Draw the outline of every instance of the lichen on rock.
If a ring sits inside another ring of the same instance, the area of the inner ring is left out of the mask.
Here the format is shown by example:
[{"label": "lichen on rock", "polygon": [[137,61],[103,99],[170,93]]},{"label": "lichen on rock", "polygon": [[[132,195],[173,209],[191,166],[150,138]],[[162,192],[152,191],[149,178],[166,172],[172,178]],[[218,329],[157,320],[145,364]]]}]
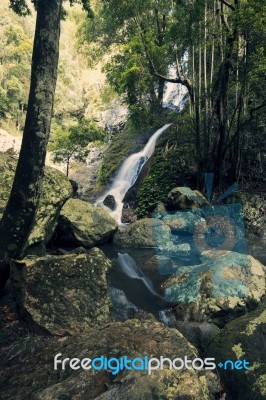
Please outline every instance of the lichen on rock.
[{"label": "lichen on rock", "polygon": [[[59,171],[50,167],[46,167],[42,187],[42,191],[38,208],[32,230],[28,240],[28,247],[42,243],[47,245],[53,234],[61,208],[67,199],[71,198],[72,192],[72,188],[68,179]],[[17,162],[17,158],[7,154],[0,152],[0,175],[1,179],[0,184],[0,217],[2,216],[11,190],[15,172]]]},{"label": "lichen on rock", "polygon": [[[65,371],[52,371],[54,356],[59,353],[63,353],[61,358],[92,358],[102,356],[118,358],[126,356],[130,359],[147,356],[160,358],[162,356],[173,360],[178,357],[183,359],[186,355],[191,360],[198,356],[197,350],[175,329],[167,328],[153,318],[148,316],[145,320],[132,319],[125,322],[113,322],[100,328],[93,328],[85,333],[67,338],[50,338],[45,341],[38,338],[24,338],[15,346],[10,347],[0,354],[0,366],[8,364],[8,370],[4,376],[0,377],[1,386],[0,391],[1,400],[22,400],[26,399],[35,400],[67,399],[128,400],[170,399],[187,400],[214,400],[220,390],[218,376],[212,371],[198,371],[194,369],[170,370],[166,361],[164,370],[154,370],[149,376],[146,370],[124,370],[114,374],[110,371],[85,371],[81,369],[74,371],[67,365]],[[18,361],[23,359],[23,363]]]},{"label": "lichen on rock", "polygon": [[20,313],[29,325],[37,326],[55,335],[76,334],[84,331],[95,324],[100,324],[107,321],[109,317],[109,308],[110,302],[107,293],[107,284],[106,273],[112,264],[98,248],[93,248],[85,254],[78,255],[74,254],[62,256],[49,256],[38,258],[30,258],[19,261],[14,261],[11,267],[11,280]]},{"label": "lichen on rock", "polygon": [[63,244],[68,244],[90,248],[99,244],[107,242],[112,238],[118,227],[116,221],[105,210],[100,207],[97,207],[87,202],[77,199],[69,199],[62,208],[60,214],[57,231],[58,241]]},{"label": "lichen on rock", "polygon": [[265,373],[266,367],[265,359],[266,349],[265,333],[266,331],[266,314],[265,303],[259,309],[234,320],[229,323],[213,338],[207,351],[207,355],[211,356],[222,362],[229,360],[245,359],[249,364],[250,370],[245,370],[231,372],[220,369],[221,379],[230,398],[238,400],[260,400],[265,399],[266,377]]},{"label": "lichen on rock", "polygon": [[[233,252],[225,251],[215,251],[215,268],[209,267],[207,262],[198,265],[178,267],[178,273],[174,274],[163,283],[162,287],[165,291],[165,298],[169,301],[176,303],[174,310],[179,319],[184,320],[215,323],[217,326],[221,327],[231,320],[244,314],[249,310],[253,309],[261,303],[265,295],[266,288],[265,281],[265,267],[257,260],[252,257]],[[206,252],[202,255],[202,262],[207,260],[207,253],[210,257],[210,252]]]}]

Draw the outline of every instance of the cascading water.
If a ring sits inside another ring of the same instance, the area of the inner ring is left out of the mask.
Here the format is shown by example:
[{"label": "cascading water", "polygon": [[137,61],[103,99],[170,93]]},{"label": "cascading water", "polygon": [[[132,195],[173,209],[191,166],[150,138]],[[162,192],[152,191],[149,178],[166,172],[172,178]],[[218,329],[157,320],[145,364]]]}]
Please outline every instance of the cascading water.
[{"label": "cascading water", "polygon": [[155,296],[161,297],[156,293],[156,292],[153,287],[153,285],[150,279],[146,276],[143,273],[136,263],[135,261],[129,254],[125,253],[124,254],[118,253],[118,263],[120,267],[124,274],[133,279],[140,279],[150,292],[151,293]]},{"label": "cascading water", "polygon": [[116,317],[120,320],[125,320],[129,318],[133,314],[139,310],[133,303],[128,300],[123,290],[114,287],[109,285],[108,289],[108,293],[112,301],[113,306],[116,311]]},{"label": "cascading water", "polygon": [[[186,94],[188,93],[187,88],[180,84],[173,83],[169,82],[165,83],[165,87],[163,99],[163,106],[164,108],[173,109],[177,109],[181,111],[185,104],[187,100],[187,98]],[[172,65],[169,69],[168,74],[169,78],[175,78],[176,76],[176,67]]]},{"label": "cascading water", "polygon": [[[109,278],[109,293],[115,308],[120,318],[125,319],[129,318],[132,312],[144,310],[153,313],[166,325],[172,325],[175,320],[170,309],[166,309],[167,305],[162,297],[156,291],[150,278],[144,274],[134,259],[127,253],[118,253],[117,266]],[[154,152],[157,140],[165,130],[169,128],[171,124],[166,124],[155,132],[146,145],[143,150],[130,156],[124,161],[112,183],[108,190],[97,200],[95,204],[105,208],[112,217],[120,224],[123,210],[123,200],[127,192],[135,183],[144,165]],[[187,100],[187,90],[179,85],[166,83],[163,104],[164,108],[170,108],[181,111]],[[104,206],[108,203],[105,200],[107,196],[113,196],[111,208]],[[174,68],[169,68],[169,73],[174,75]]]},{"label": "cascading water", "polygon": [[159,310],[159,319],[163,324],[167,326],[171,326],[175,325],[176,320],[172,310],[170,309]]},{"label": "cascading water", "polygon": [[[121,225],[121,219],[123,207],[123,200],[125,195],[129,189],[133,186],[137,179],[141,170],[145,163],[151,156],[155,149],[156,141],[161,135],[171,124],[166,124],[161,128],[157,130],[149,140],[143,150],[128,157],[123,163],[119,170],[117,175],[114,180],[110,188],[97,200],[95,204],[107,209],[110,215]],[[112,195],[115,199],[116,203],[116,207],[113,211],[108,208],[104,206],[103,202],[107,195]]]}]

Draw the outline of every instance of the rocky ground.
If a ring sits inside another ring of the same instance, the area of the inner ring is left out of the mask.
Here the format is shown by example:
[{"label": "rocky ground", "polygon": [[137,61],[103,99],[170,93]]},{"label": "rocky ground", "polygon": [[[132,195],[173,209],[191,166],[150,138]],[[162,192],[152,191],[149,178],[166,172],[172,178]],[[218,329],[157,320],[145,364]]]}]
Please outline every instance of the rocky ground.
[{"label": "rocky ground", "polygon": [[[45,174],[44,188],[39,211],[29,240],[26,258],[12,263],[11,270],[11,279],[0,302],[0,336],[1,352],[0,397],[4,400],[40,399],[44,400],[111,399],[219,399],[244,400],[265,398],[265,339],[266,327],[265,304],[265,267],[251,256],[245,257],[238,252],[235,242],[228,250],[213,253],[203,245],[200,229],[206,229],[209,216],[206,212],[206,200],[198,193],[185,188],[176,188],[169,194],[167,204],[159,205],[153,217],[139,220],[121,229],[105,210],[73,197],[72,186],[63,174],[47,166]],[[113,267],[111,262],[97,246],[111,240],[120,246],[135,248],[157,247],[157,254],[147,261],[147,268],[158,267],[171,270],[171,278],[166,277],[161,289],[173,304],[176,320],[171,328],[165,326],[147,313],[136,313],[126,322],[116,322],[112,316],[112,305],[107,293],[107,272]],[[67,357],[81,357],[102,355],[118,357],[125,355],[129,357],[144,356],[187,357],[208,356],[221,360],[246,358],[250,363],[250,370],[238,371],[171,370],[166,368],[149,375],[144,371],[121,371],[114,375],[111,371],[75,371],[68,369],[61,371],[53,369],[53,356],[60,352]],[[3,213],[14,174],[17,159],[13,155],[1,153],[0,158],[1,186],[0,191],[0,206]],[[196,227],[199,231],[197,238],[200,251],[197,264],[182,272],[175,257],[189,254],[192,250],[191,243],[178,242],[181,232],[185,232],[186,237],[193,237]],[[223,267],[217,270],[219,279],[213,280],[209,274],[218,262]],[[241,242],[241,229],[235,231],[232,237]],[[188,207],[190,212],[180,215],[180,211]],[[256,230],[262,221],[256,217]],[[252,228],[254,219],[250,218],[248,222]],[[232,286],[232,280],[237,280],[237,286]],[[230,214],[223,214],[227,219]]]}]

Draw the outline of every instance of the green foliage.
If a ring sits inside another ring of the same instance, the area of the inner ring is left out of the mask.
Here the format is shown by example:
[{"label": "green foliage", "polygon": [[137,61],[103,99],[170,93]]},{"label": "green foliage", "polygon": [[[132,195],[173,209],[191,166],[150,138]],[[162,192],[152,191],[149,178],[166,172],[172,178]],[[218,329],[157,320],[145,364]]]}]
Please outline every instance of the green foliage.
[{"label": "green foliage", "polygon": [[[14,23],[14,19],[11,18],[11,13],[4,9],[3,13],[0,17],[0,95],[0,113],[2,117],[12,116],[17,119],[21,119],[20,124],[23,124],[22,110],[26,108],[29,87],[31,55],[32,47],[32,41],[29,35],[29,30],[27,25],[21,25]],[[16,22],[18,17],[14,17]]]},{"label": "green foliage", "polygon": [[31,12],[26,0],[9,0],[10,2],[10,6],[13,11],[19,15],[22,16],[30,15],[31,13]]},{"label": "green foliage", "polygon": [[[35,15],[23,16],[16,15],[9,7],[10,3],[9,0],[2,0],[1,6],[0,25],[0,115],[2,119],[1,123],[9,132],[23,131],[27,107],[30,80],[31,60],[35,20]],[[84,66],[84,61],[75,47],[75,39],[76,23],[74,16],[78,13],[78,18],[84,18],[85,13],[81,9],[71,8],[67,6],[68,18],[61,22],[60,55],[58,69],[58,77],[54,105],[54,109],[51,133],[53,139],[57,128],[67,129],[84,116],[88,101],[84,87],[84,79],[82,74],[82,70]],[[14,1],[14,7],[19,7],[24,4]]]},{"label": "green foliage", "polygon": [[[150,62],[145,53],[147,48],[149,53],[162,72],[166,72],[169,63],[168,46],[165,42],[163,15],[170,12],[167,8],[168,1],[162,1],[158,4],[151,1],[135,1],[137,2],[111,0],[95,7],[95,15],[93,20],[86,20],[79,30],[79,42],[81,47],[85,46],[87,58],[98,60],[110,49],[112,56],[105,66],[104,71],[107,76],[108,81],[118,94],[126,100],[132,120],[138,129],[142,120],[149,119],[149,123],[153,124],[155,115],[160,112],[162,99],[162,90],[158,90],[159,86],[159,79],[152,73]],[[159,23],[161,32],[158,32],[158,17]]]},{"label": "green foliage", "polygon": [[[93,65],[100,60],[104,60],[108,84],[97,93],[92,92],[86,97],[79,75],[79,56],[76,49],[71,48],[71,40],[62,38],[59,74],[55,104],[55,126],[69,132],[69,127],[84,115],[88,103],[96,105],[97,111],[117,93],[129,108],[130,120],[122,134],[115,135],[104,157],[104,162],[98,177],[98,184],[105,185],[126,156],[139,147],[134,143],[138,136],[168,119],[161,110],[162,95],[165,81],[157,75],[168,75],[169,67],[177,66],[175,73],[189,82],[194,94],[190,98],[190,107],[185,110],[180,121],[174,112],[169,119],[178,122],[183,137],[181,154],[174,154],[182,159],[182,150],[197,161],[199,172],[215,170],[218,158],[224,178],[228,180],[240,179],[238,172],[246,166],[256,171],[264,168],[265,152],[261,150],[265,146],[266,66],[266,31],[265,27],[266,11],[266,0],[257,0],[224,2],[220,0],[177,1],[159,0],[125,0],[91,1],[83,0],[83,6],[90,18],[85,17],[80,10],[70,14],[78,27],[78,44],[80,53],[86,56],[89,65]],[[7,22],[0,17],[0,116],[23,120],[22,114],[27,100],[31,47],[31,38],[25,25]],[[21,15],[28,15],[30,0],[10,0],[11,8]],[[150,181],[151,203],[162,195],[160,187],[156,182],[163,178],[154,175]],[[159,160],[158,165],[165,165],[161,171],[171,167],[166,163],[172,156],[169,151],[165,161]],[[143,215],[147,212],[144,198],[148,191],[143,189],[143,194],[139,200],[143,202]],[[192,152],[191,147],[197,140],[198,145]],[[257,171],[248,175],[255,178]],[[72,5],[77,1],[69,0]],[[176,137],[175,145],[179,143]]]},{"label": "green foliage", "polygon": [[[17,14],[21,16],[26,16],[31,14],[31,10],[29,4],[28,6],[27,0],[9,0],[10,4],[10,8]],[[90,4],[90,0],[69,0],[70,5],[72,6],[75,4],[82,4],[83,8],[87,13],[88,17],[93,17],[93,13]],[[36,10],[38,6],[38,0],[31,0],[31,2],[34,6]]]},{"label": "green foliage", "polygon": [[191,120],[189,116],[179,117],[178,125],[173,125],[169,133],[163,135],[157,144],[155,152],[151,159],[150,164],[149,173],[144,179],[137,191],[137,213],[139,218],[143,218],[151,215],[156,206],[160,202],[165,202],[167,198],[167,194],[175,187],[179,185],[183,185],[187,183],[191,186],[191,182],[185,182],[195,173],[196,167],[194,157],[195,148],[193,142],[193,133],[191,129]]},{"label": "green foliage", "polygon": [[101,142],[104,140],[105,134],[103,130],[99,129],[96,125],[94,121],[87,121],[83,119],[79,123],[79,124],[71,127],[67,130],[57,129],[56,136],[54,142],[50,147],[50,150],[53,151],[53,161],[56,163],[66,163],[67,171],[67,177],[68,175],[70,162],[73,161],[85,162],[87,156],[89,152],[87,147],[90,142]]}]

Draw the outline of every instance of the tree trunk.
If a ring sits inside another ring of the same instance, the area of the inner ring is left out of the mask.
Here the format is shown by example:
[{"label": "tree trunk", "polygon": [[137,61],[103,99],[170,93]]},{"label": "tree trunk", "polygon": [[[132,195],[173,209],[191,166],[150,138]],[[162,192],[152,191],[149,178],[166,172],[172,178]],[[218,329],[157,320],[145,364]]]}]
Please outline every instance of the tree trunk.
[{"label": "tree trunk", "polygon": [[27,112],[22,144],[14,180],[9,199],[0,224],[0,288],[4,286],[9,274],[9,266],[11,258],[19,258],[23,256],[23,252],[32,228],[39,201],[44,171],[47,144],[49,136],[57,74],[59,51],[60,23],[62,0],[39,0],[38,4],[36,26],[32,61],[31,82]]},{"label": "tree trunk", "polygon": [[[217,149],[213,163],[215,166],[214,171],[217,185],[221,184],[222,169],[226,151],[227,137],[226,132],[228,120],[228,93],[229,89],[230,73],[233,55],[235,41],[238,39],[237,30],[235,26],[232,33],[227,25],[225,18],[223,7],[223,3],[221,1],[221,14],[222,24],[226,33],[226,50],[224,54],[224,60],[221,66],[218,77],[219,81],[219,93],[216,102],[216,112],[218,119],[218,125],[219,137],[218,142]],[[236,7],[238,3],[238,0],[234,1]]]},{"label": "tree trunk", "polygon": [[69,174],[69,170],[70,158],[68,158],[66,164],[66,175],[68,178]]},{"label": "tree trunk", "polygon": [[158,103],[159,111],[162,107],[163,103],[164,87],[165,82],[164,81],[162,78],[159,78],[158,91]]}]

